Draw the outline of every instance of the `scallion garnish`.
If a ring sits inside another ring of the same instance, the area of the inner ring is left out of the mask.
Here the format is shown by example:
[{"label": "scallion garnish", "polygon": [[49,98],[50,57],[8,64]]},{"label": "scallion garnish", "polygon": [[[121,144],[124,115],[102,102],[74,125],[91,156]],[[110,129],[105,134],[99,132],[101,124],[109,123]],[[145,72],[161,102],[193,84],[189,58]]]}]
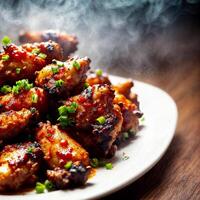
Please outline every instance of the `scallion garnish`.
[{"label": "scallion garnish", "polygon": [[45,189],[45,185],[39,182],[36,183],[35,191],[36,189],[36,193],[44,193]]},{"label": "scallion garnish", "polygon": [[75,59],[72,64],[72,66],[76,68],[78,71],[80,69],[80,65]]},{"label": "scallion garnish", "polygon": [[63,85],[64,81],[60,79],[56,81],[55,82],[55,86],[57,87],[61,87]]},{"label": "scallion garnish", "polygon": [[31,53],[37,55],[40,53],[40,49],[38,48],[34,48],[36,49],[33,49]]},{"label": "scallion garnish", "polygon": [[4,61],[8,61],[10,57],[10,56],[6,54],[2,56],[2,60]]},{"label": "scallion garnish", "polygon": [[8,85],[3,85],[0,89],[1,92],[5,94],[10,93],[12,91],[12,87],[11,87]]},{"label": "scallion garnish", "polygon": [[47,180],[44,182],[44,184],[45,186],[48,191],[51,191],[55,189],[53,188],[55,188],[53,183],[51,181]]},{"label": "scallion garnish", "polygon": [[72,161],[68,161],[64,166],[64,168],[68,170],[69,169],[72,167]]},{"label": "scallion garnish", "polygon": [[89,85],[86,81],[84,84],[84,89],[88,88],[89,86]]},{"label": "scallion garnish", "polygon": [[43,59],[46,59],[47,55],[43,53],[39,53],[38,56],[39,57]]},{"label": "scallion garnish", "polygon": [[25,89],[26,90],[30,90],[33,86],[33,84],[30,84],[28,80],[29,79],[23,79],[18,81],[17,80],[16,85],[13,86],[12,91],[14,94],[18,94],[20,91],[21,90]]},{"label": "scallion garnish", "polygon": [[16,74],[20,74],[21,70],[21,68],[16,68]]},{"label": "scallion garnish", "polygon": [[58,67],[52,67],[51,69],[53,73],[53,74],[57,74],[59,70]]},{"label": "scallion garnish", "polygon": [[95,168],[97,168],[99,165],[99,160],[97,158],[94,158],[90,159],[90,165]]},{"label": "scallion garnish", "polygon": [[32,94],[31,100],[32,98],[32,103],[37,103],[38,101],[38,95],[36,94]]},{"label": "scallion garnish", "polygon": [[101,125],[105,123],[106,122],[106,118],[103,116],[101,116],[97,118],[96,121],[100,123],[98,124],[102,124]]},{"label": "scallion garnish", "polygon": [[103,72],[102,69],[97,69],[96,72],[97,77],[98,76],[102,76]]},{"label": "scallion garnish", "polygon": [[12,42],[10,38],[8,36],[4,36],[1,42],[2,42],[3,46],[6,46]]},{"label": "scallion garnish", "polygon": [[113,167],[112,163],[106,163],[105,166],[106,169],[111,170]]}]

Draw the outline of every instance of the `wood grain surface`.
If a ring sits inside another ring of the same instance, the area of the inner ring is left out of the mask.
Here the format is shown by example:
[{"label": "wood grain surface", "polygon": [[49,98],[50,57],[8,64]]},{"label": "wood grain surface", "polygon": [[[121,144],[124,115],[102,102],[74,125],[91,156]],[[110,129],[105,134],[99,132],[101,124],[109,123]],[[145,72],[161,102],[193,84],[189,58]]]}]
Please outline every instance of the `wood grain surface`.
[{"label": "wood grain surface", "polygon": [[[151,73],[144,73],[142,70],[140,73],[132,72],[132,76],[142,81],[150,83],[163,89],[171,95],[177,104],[179,116],[175,136],[171,144],[163,158],[145,175],[141,178],[127,187],[109,196],[104,198],[105,200],[116,199],[143,199],[147,200],[151,199],[172,200],[200,200],[200,54],[198,53],[186,59],[179,60],[172,64],[172,63],[167,66],[154,68]],[[130,72],[127,73],[119,69],[115,74],[123,74],[125,76],[130,77]]]}]

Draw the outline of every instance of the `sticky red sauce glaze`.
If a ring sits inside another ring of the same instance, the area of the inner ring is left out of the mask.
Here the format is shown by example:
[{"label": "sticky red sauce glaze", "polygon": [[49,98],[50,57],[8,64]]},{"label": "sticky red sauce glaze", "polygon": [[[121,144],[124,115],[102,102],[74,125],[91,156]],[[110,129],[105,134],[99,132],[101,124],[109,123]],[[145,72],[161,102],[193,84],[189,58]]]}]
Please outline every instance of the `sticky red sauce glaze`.
[{"label": "sticky red sauce glaze", "polygon": [[10,63],[11,62],[14,60],[20,61],[26,58],[27,54],[27,52],[22,49],[18,48],[16,45],[12,44],[9,45],[4,47],[5,53],[5,54],[9,55],[10,58],[9,59]]},{"label": "sticky red sauce glaze", "polygon": [[66,106],[70,106],[72,102],[76,102],[78,106],[78,107],[75,114],[71,114],[72,118],[73,117],[76,124],[76,127],[81,128],[85,128],[89,126],[96,121],[97,118],[108,113],[113,112],[113,106],[114,92],[109,85],[94,85],[91,87],[89,87],[83,91],[80,95],[75,96],[68,99],[65,104]]},{"label": "sticky red sauce glaze", "polygon": [[[29,108],[34,107],[38,110],[41,111],[45,111],[47,106],[46,105],[47,99],[46,94],[43,89],[36,87],[34,87],[27,91],[28,90],[23,90],[18,94],[8,93],[10,94],[5,95],[0,97],[0,102],[1,106],[0,108],[0,112],[6,111],[13,110],[17,111],[22,109],[23,108]],[[35,96],[35,101],[33,101],[33,96]]]}]

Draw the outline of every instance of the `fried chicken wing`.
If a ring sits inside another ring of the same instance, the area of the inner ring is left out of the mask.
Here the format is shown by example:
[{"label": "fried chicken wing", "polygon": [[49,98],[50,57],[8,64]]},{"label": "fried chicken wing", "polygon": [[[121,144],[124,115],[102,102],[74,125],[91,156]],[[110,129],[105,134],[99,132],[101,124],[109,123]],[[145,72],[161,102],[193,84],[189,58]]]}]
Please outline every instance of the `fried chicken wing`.
[{"label": "fried chicken wing", "polygon": [[62,54],[62,50],[61,48],[57,43],[49,41],[50,42],[39,43],[29,44],[25,44],[22,46],[17,46],[13,44],[9,44],[6,46],[4,46],[4,50],[0,55],[0,85],[6,83],[12,83],[18,80],[25,78],[33,80],[35,76],[34,75],[35,71],[40,70],[46,65],[50,63],[51,63],[52,59],[61,59],[63,58]]},{"label": "fried chicken wing", "polygon": [[57,42],[63,48],[64,54],[64,58],[66,58],[72,53],[77,50],[77,46],[78,42],[77,38],[74,36],[66,34],[68,33],[51,30],[46,30],[48,31],[43,31],[39,32],[33,31],[24,32],[20,33],[19,38],[19,42],[22,43],[27,43],[42,42],[51,40]]},{"label": "fried chicken wing", "polygon": [[38,114],[36,110],[34,109],[29,110],[24,108],[23,109],[19,111],[15,111],[11,110],[0,114],[0,140],[6,140],[11,139],[15,137],[25,128],[33,122],[37,118]]},{"label": "fried chicken wing", "polygon": [[40,125],[40,127],[36,135],[36,139],[40,145],[45,156],[44,157],[50,168],[53,169],[57,167],[63,168],[65,164],[69,161],[75,162],[77,161],[81,161],[86,167],[89,163],[89,161],[88,152],[79,145],[75,140],[71,138],[67,132],[60,129],[59,129],[57,125],[53,125],[49,122]]},{"label": "fried chicken wing", "polygon": [[15,191],[22,187],[23,186],[27,185],[32,184],[36,181],[37,177],[36,176],[39,169],[40,161],[42,156],[42,152],[39,146],[35,141],[35,143],[27,142],[29,143],[10,145],[5,146],[3,150],[0,154],[0,190],[1,192],[10,191]]},{"label": "fried chicken wing", "polygon": [[44,111],[46,107],[47,103],[46,95],[43,89],[42,88],[34,87],[27,91],[28,90],[24,90],[19,93],[20,94],[9,93],[3,96],[0,96],[0,113],[3,112],[11,110],[18,111],[22,109],[22,108],[26,108],[28,109],[32,107],[34,107],[39,111]]},{"label": "fried chicken wing", "polygon": [[82,129],[86,129],[92,125],[96,120],[99,116],[105,115],[113,111],[113,106],[114,92],[109,85],[92,85],[94,86],[90,86],[86,89],[79,95],[70,98],[66,101],[65,106],[71,106],[72,102],[77,104],[77,108],[75,113],[70,114],[70,116],[75,123],[76,128]]},{"label": "fried chicken wing", "polygon": [[[97,155],[103,157],[107,156],[111,148],[113,143],[117,137],[121,130],[123,119],[120,110],[119,106],[115,105],[113,107],[114,92],[109,85],[93,85],[84,90],[81,94],[70,98],[66,101],[65,105],[60,107],[59,110],[60,117],[58,119],[60,122],[61,126],[65,125],[66,120],[71,121],[75,128],[75,137],[92,155]],[[74,112],[72,108],[76,105],[76,109]],[[66,117],[64,115],[66,109]]]},{"label": "fried chicken wing", "polygon": [[65,62],[56,61],[52,64],[48,65],[41,70],[38,74],[36,79],[35,82],[37,86],[42,87],[50,94],[59,95],[63,94],[67,97],[70,93],[74,92],[75,88],[84,82],[85,82],[86,77],[86,73],[89,69],[90,61],[90,59],[86,57],[84,58],[79,58],[81,59],[76,58],[72,58],[68,60]]},{"label": "fried chicken wing", "polygon": [[101,124],[97,121],[92,124],[91,123],[91,128],[87,130],[80,130],[72,131],[75,137],[79,143],[83,145],[89,152],[91,156],[100,157],[110,157],[114,156],[115,152],[118,149],[114,145],[115,140],[116,140],[119,135],[120,134],[123,121],[123,118],[119,108],[116,104],[111,113],[105,115],[105,123]]}]

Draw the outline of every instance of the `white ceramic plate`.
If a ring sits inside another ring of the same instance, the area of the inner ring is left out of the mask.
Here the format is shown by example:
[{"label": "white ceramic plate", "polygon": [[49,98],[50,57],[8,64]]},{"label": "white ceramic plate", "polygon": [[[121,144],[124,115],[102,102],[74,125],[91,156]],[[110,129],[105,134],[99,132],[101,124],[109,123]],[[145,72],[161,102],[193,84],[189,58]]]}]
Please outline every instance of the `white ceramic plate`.
[{"label": "white ceramic plate", "polygon": [[[114,167],[112,170],[101,169],[97,170],[96,176],[90,179],[85,187],[72,190],[50,192],[42,194],[36,194],[33,192],[17,195],[0,195],[0,200],[20,200],[24,199],[29,200],[44,200],[57,200],[55,199],[63,200],[86,199],[96,199],[111,193],[120,189],[131,183],[140,177],[154,166],[160,159],[168,147],[174,135],[177,119],[177,109],[175,103],[169,95],[160,89],[148,84],[136,81],[135,82],[134,92],[138,94],[142,112],[144,112],[145,120],[145,127],[140,131],[135,139],[131,141],[117,152],[115,157],[112,162]],[[126,79],[114,76],[110,76],[113,83],[124,82]],[[123,153],[124,153],[130,158],[123,161]]]}]

